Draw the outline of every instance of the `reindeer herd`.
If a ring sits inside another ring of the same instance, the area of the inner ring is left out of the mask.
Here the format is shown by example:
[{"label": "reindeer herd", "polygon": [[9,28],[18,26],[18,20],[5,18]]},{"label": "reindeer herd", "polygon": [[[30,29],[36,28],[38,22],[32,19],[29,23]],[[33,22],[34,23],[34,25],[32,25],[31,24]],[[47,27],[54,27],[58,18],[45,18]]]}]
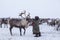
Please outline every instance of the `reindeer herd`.
[{"label": "reindeer herd", "polygon": [[[13,27],[19,28],[21,37],[22,36],[22,32],[21,29],[24,29],[24,36],[26,31],[26,28],[28,28],[29,26],[33,26],[31,24],[34,18],[32,18],[30,17],[30,13],[28,15],[26,15],[26,11],[24,13],[20,13],[19,16],[21,16],[21,18],[10,18],[9,16],[8,18],[0,18],[0,28],[2,28],[2,24],[4,24],[4,27],[8,27],[7,25],[9,24],[11,26],[9,27],[10,33],[12,35],[12,29]],[[59,26],[60,27],[60,19],[42,18],[39,19],[40,20],[40,25],[42,25],[43,23],[46,23],[47,25],[49,25],[49,26],[54,26],[57,25],[57,28],[56,29],[58,31]],[[25,15],[25,17],[22,16],[23,14]],[[21,19],[21,18],[23,18]],[[6,26],[5,26],[6,25]]]}]

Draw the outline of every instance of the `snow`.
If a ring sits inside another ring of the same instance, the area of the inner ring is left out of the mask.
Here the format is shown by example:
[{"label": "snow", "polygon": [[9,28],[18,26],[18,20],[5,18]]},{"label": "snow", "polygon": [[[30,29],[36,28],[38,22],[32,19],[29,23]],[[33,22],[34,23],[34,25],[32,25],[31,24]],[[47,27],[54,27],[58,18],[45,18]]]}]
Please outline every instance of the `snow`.
[{"label": "snow", "polygon": [[[9,30],[9,28],[3,28],[5,27],[1,28],[0,29],[0,40],[60,40],[60,31],[56,31],[54,27],[48,26],[48,25],[44,23],[45,24],[43,24],[38,27],[40,27],[41,35],[43,36],[39,37],[34,37],[34,35],[32,33],[32,26],[29,26],[26,30],[26,34],[21,36],[20,35],[19,29],[17,28],[13,28],[12,31],[13,35],[11,37]],[[23,29],[22,30],[23,32]]]}]

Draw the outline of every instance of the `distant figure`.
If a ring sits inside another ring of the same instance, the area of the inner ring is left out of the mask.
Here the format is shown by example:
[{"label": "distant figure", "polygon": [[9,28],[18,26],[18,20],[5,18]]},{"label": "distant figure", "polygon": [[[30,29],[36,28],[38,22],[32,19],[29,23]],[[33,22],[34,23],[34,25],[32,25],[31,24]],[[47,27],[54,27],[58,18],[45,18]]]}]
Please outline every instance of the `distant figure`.
[{"label": "distant figure", "polygon": [[35,20],[34,18],[32,23],[33,29],[33,35],[34,33],[36,38],[37,37],[41,36],[40,30],[39,27],[39,17],[37,16],[35,16]]}]

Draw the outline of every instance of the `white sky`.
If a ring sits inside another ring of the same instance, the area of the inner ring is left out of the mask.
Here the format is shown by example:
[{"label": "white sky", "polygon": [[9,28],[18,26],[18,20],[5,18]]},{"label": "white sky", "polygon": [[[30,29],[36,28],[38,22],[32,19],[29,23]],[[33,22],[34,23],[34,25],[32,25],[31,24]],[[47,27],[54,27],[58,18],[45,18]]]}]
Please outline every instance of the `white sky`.
[{"label": "white sky", "polygon": [[27,12],[30,12],[32,17],[39,15],[38,16],[43,18],[47,17],[48,18],[60,18],[60,0],[0,0],[0,17],[18,17],[18,16],[22,9],[23,10],[27,10]]}]

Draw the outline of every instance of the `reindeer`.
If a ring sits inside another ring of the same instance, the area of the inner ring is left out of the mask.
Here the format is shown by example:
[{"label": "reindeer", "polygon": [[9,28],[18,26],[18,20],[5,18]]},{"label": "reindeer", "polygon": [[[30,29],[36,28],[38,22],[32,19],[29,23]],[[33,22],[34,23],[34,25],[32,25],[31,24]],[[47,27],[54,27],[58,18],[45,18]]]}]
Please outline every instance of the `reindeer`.
[{"label": "reindeer", "polygon": [[9,17],[7,18],[0,18],[0,26],[2,29],[2,24],[4,24],[4,28],[7,27],[8,29],[8,21]]},{"label": "reindeer", "polygon": [[60,26],[60,19],[56,19],[56,25],[57,25],[56,29],[58,32],[58,30]]},{"label": "reindeer", "polygon": [[56,24],[56,19],[51,19],[46,23],[51,26],[55,26]]},{"label": "reindeer", "polygon": [[[19,28],[20,32],[21,37],[22,36],[21,29],[24,29],[24,36],[25,34],[26,28],[30,25],[28,25],[30,21],[29,22],[30,18],[29,19],[27,14],[27,17],[25,13],[22,14],[23,13],[19,14],[19,16],[20,16],[24,19],[18,19],[20,20],[16,19],[11,19],[9,20],[10,28],[9,27],[11,36],[12,34],[12,28],[14,27]],[[25,15],[25,19],[22,15],[24,14]]]}]

